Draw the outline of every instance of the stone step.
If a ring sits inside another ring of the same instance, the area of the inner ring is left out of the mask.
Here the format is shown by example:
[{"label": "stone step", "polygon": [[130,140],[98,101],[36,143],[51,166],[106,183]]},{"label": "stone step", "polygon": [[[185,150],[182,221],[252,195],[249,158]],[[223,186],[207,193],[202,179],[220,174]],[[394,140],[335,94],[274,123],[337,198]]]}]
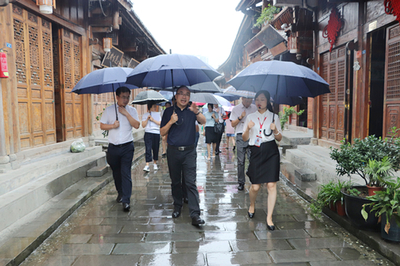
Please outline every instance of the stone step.
[{"label": "stone step", "polygon": [[[41,244],[78,208],[91,196],[113,180],[111,171],[100,177],[88,177],[82,178],[45,202],[40,206],[26,215],[20,218],[5,229],[0,231],[0,265],[19,265]],[[144,157],[145,147],[138,147],[135,151],[132,166],[133,169],[139,161]],[[69,166],[70,171],[75,172],[70,175],[66,174],[70,178],[77,176],[85,176],[87,170],[84,169],[78,172]],[[93,158],[93,162],[104,161],[104,158]],[[10,213],[18,213],[18,209],[9,208]],[[116,197],[117,193],[111,196],[110,200],[114,201]],[[43,191],[36,191],[37,196],[40,196]],[[4,200],[3,196],[0,196],[0,204]],[[0,219],[0,225],[4,220]],[[2,212],[1,217],[5,217]],[[10,205],[11,199],[8,203]]]},{"label": "stone step", "polygon": [[297,169],[299,170],[295,170],[295,177],[299,179],[300,181],[307,182],[316,181],[316,173],[308,169]]},{"label": "stone step", "polygon": [[330,158],[330,152],[331,150],[327,148],[315,145],[299,145],[298,144],[297,149],[313,157],[315,157],[324,162],[328,164],[332,165],[336,167],[336,161]]},{"label": "stone step", "polygon": [[68,166],[102,152],[101,146],[87,147],[84,152],[76,153],[70,153],[69,146],[64,148],[68,150],[59,151],[56,153],[46,155],[40,158],[32,158],[23,162],[25,162],[19,169],[7,171],[7,172],[0,174],[0,196],[3,195],[29,183],[39,179],[44,176],[55,172]]},{"label": "stone step", "polygon": [[302,132],[292,131],[286,130],[288,131],[283,131],[282,136],[282,140],[281,142],[289,144],[295,147],[298,145],[306,145],[310,144],[311,140],[313,136],[311,131],[306,133]]},{"label": "stone step", "polygon": [[107,173],[109,169],[109,166],[105,165],[101,166],[100,164],[100,166],[96,166],[88,170],[86,174],[87,177],[100,177]]},{"label": "stone step", "polygon": [[63,164],[64,167],[60,167],[56,170],[50,172],[38,178],[0,196],[0,218],[0,231],[5,229],[12,224],[31,212],[38,208],[43,204],[69,187],[79,181],[85,178],[87,170],[95,166],[96,166],[98,160],[105,156],[105,153],[101,151],[88,157],[89,153],[81,152],[85,156],[78,161],[72,160],[71,156],[79,154],[66,154],[61,158],[57,157],[53,159],[55,163]]}]

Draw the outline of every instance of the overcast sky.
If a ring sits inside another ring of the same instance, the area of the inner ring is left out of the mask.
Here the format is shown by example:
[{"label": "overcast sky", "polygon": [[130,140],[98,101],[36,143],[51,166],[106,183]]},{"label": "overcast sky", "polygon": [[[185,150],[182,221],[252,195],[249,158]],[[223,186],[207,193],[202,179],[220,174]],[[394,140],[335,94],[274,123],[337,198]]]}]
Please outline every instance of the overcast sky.
[{"label": "overcast sky", "polygon": [[215,68],[217,68],[226,61],[229,55],[241,22],[243,18],[243,13],[236,11],[235,8],[239,2],[238,0],[204,0],[200,1],[186,0],[133,0],[133,10],[150,32],[159,45],[168,53],[171,49],[172,53],[189,54],[197,56]]}]

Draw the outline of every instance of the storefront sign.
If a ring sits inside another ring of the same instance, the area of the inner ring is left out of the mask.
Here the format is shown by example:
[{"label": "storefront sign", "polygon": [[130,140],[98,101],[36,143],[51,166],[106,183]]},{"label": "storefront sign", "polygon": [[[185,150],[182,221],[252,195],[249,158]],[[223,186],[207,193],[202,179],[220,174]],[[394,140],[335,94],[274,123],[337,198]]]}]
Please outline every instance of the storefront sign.
[{"label": "storefront sign", "polygon": [[107,67],[117,67],[119,66],[122,59],[124,53],[113,46],[110,51],[111,52],[107,52],[104,57],[102,62],[102,66]]}]

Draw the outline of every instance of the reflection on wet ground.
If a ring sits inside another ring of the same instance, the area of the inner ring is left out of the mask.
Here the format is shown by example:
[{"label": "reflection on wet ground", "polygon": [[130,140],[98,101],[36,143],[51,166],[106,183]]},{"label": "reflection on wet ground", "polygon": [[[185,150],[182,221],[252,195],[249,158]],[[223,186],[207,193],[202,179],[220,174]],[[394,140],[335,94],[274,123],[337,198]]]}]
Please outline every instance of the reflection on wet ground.
[{"label": "reflection on wet ground", "polygon": [[201,216],[207,223],[202,227],[192,227],[187,205],[184,205],[181,216],[174,220],[171,216],[173,209],[169,177],[166,159],[161,159],[158,171],[143,172],[144,159],[132,168],[133,180],[133,189],[130,213],[123,212],[121,205],[114,202],[117,195],[112,182],[92,197],[80,208],[21,265],[77,266],[122,265],[271,265],[275,264],[296,265],[393,265],[326,217],[316,218],[309,214],[308,204],[282,182],[278,184],[278,198],[273,218],[277,229],[272,232],[267,230],[266,223],[267,190],[264,186],[257,197],[255,218],[249,219],[247,215],[249,201],[248,194],[249,182],[244,191],[237,191],[236,162],[234,151],[225,149],[225,143],[221,144],[222,154],[206,161],[206,147],[200,138],[197,156],[197,182],[200,198]]}]

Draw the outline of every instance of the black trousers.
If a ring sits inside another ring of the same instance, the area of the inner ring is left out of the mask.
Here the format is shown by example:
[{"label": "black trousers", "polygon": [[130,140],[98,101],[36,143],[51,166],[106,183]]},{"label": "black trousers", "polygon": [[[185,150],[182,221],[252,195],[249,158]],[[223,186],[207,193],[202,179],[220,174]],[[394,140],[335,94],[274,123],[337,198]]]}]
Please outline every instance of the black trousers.
[{"label": "black trousers", "polygon": [[132,189],[131,168],[134,152],[134,146],[132,142],[125,144],[116,146],[109,144],[108,148],[107,157],[107,161],[111,168],[113,172],[113,176],[116,189],[118,193],[121,197],[123,203],[130,203],[131,193],[132,195]]},{"label": "black trousers", "polygon": [[152,160],[157,161],[158,161],[158,157],[160,141],[160,134],[157,134],[145,132],[144,138],[145,144],[146,154],[145,152],[146,162],[151,162]]},{"label": "black trousers", "polygon": [[182,178],[184,178],[187,191],[188,203],[191,218],[192,217],[200,215],[199,198],[196,182],[196,164],[197,156],[196,149],[181,151],[170,148],[167,148],[167,157],[169,170],[171,181],[171,189],[175,207],[181,208],[183,204],[182,200],[183,196],[182,185]]},{"label": "black trousers", "polygon": [[216,146],[215,151],[219,152],[219,149],[223,134],[224,132],[225,126],[223,123],[222,132],[217,134],[216,132]]}]

